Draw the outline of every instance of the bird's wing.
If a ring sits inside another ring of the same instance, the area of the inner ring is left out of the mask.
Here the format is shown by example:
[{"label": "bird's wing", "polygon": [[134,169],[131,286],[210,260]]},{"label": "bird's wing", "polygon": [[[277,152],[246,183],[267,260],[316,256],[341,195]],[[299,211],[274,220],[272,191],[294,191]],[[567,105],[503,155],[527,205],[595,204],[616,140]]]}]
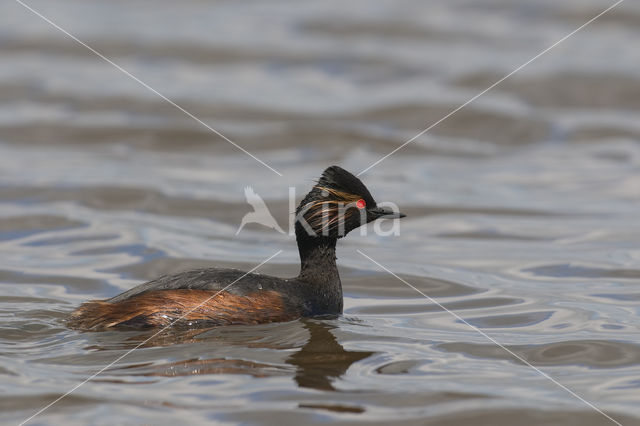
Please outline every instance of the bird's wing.
[{"label": "bird's wing", "polygon": [[268,208],[262,198],[254,191],[252,187],[248,186],[245,189],[245,194],[247,201],[254,209],[257,212],[266,210],[268,213]]},{"label": "bird's wing", "polygon": [[[245,189],[245,194],[247,201],[253,208],[255,212],[248,213],[243,219],[243,225],[246,218],[246,223],[253,222],[272,228],[281,233],[285,233],[280,227],[262,198],[254,191],[252,187],[248,186]],[[241,232],[239,229],[237,233]]]},{"label": "bird's wing", "polygon": [[256,197],[257,197],[257,195],[251,186],[246,186],[244,189],[246,200],[247,198],[247,201]]}]

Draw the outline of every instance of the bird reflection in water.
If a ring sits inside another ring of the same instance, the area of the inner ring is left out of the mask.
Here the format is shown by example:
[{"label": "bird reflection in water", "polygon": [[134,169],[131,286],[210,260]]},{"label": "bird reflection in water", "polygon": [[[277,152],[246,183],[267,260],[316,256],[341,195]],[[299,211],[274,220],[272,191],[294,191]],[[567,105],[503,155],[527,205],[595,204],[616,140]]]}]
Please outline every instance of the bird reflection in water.
[{"label": "bird reflection in water", "polygon": [[[351,365],[370,356],[374,352],[346,350],[336,339],[332,331],[336,326],[322,320],[306,319],[298,322],[308,334],[307,342],[284,360],[284,364],[272,364],[236,359],[231,357],[202,359],[198,358],[169,363],[155,364],[153,360],[108,370],[111,375],[142,376],[151,377],[220,374],[245,374],[257,377],[287,376],[292,374],[295,381],[299,387],[330,391],[336,390],[333,383],[345,373]],[[180,344],[215,342],[216,346],[220,345],[256,349],[290,350],[294,348],[291,344],[262,341],[263,335],[257,336],[253,332],[253,338],[247,338],[236,333],[220,334],[218,329],[205,330],[170,330],[152,338],[140,346],[145,348],[169,346]],[[118,349],[130,349],[149,338],[148,334],[137,334],[126,341],[123,348],[121,340]],[[87,348],[97,350],[114,350],[113,345],[98,344]],[[113,377],[101,380],[110,382],[121,382]],[[217,333],[210,336],[206,334],[210,332]]]},{"label": "bird reflection in water", "polygon": [[343,375],[351,365],[372,355],[374,352],[362,351],[352,351],[346,350],[339,344],[331,331],[335,326],[322,322],[306,321],[305,328],[310,332],[310,338],[302,348],[289,357],[286,362],[296,368],[295,380],[300,387],[322,390],[334,390],[333,381]]}]

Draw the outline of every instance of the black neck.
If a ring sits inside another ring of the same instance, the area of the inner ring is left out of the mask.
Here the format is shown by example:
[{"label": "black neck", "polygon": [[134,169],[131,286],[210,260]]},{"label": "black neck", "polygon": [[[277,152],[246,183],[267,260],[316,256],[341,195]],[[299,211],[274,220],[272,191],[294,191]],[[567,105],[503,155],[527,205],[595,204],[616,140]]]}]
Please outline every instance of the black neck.
[{"label": "black neck", "polygon": [[305,277],[312,281],[323,276],[329,278],[338,275],[336,260],[336,239],[328,237],[314,237],[297,235],[297,241],[301,264],[300,277]]},{"label": "black neck", "polygon": [[302,229],[301,232],[295,232],[301,261],[301,269],[298,279],[302,282],[309,285],[309,290],[313,295],[318,309],[324,313],[341,313],[343,303],[342,288],[336,262],[336,238],[310,236]]}]

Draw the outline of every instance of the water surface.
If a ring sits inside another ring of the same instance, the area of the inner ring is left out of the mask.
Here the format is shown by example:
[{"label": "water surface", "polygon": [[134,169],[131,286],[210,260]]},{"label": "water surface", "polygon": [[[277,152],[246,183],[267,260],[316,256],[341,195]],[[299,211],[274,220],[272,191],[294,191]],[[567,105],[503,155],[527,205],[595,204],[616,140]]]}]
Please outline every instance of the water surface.
[{"label": "water surface", "polygon": [[[161,274],[210,265],[250,269],[279,250],[284,252],[259,270],[264,273],[293,277],[299,268],[294,238],[253,224],[235,235],[243,215],[251,210],[244,198],[244,186],[252,186],[266,201],[282,227],[287,229],[290,185],[299,200],[326,165],[337,164],[357,173],[609,6],[609,1],[386,1],[173,2],[30,1],[30,5],[281,172],[281,178],[12,1],[0,5],[0,409],[3,423],[16,425],[140,343],[144,344],[32,420],[31,424],[363,423],[511,425],[516,417],[519,424],[605,425],[613,422],[464,323],[461,318],[623,424],[637,424],[640,417],[640,348],[638,338],[640,303],[640,81],[638,48],[640,13],[637,2],[626,2],[360,177],[379,201],[394,201],[407,213],[398,236],[352,235],[339,243],[338,253],[345,295],[345,313],[340,318],[188,331],[85,333],[66,329],[63,319],[83,300],[108,297]],[[359,254],[357,248],[460,317],[453,316]]]}]

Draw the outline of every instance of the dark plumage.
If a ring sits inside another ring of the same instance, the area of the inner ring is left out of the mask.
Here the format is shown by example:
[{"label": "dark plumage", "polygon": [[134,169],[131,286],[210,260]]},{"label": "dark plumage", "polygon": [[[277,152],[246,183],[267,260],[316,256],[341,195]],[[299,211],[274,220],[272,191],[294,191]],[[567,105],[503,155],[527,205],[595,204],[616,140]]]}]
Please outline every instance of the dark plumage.
[{"label": "dark plumage", "polygon": [[343,308],[342,288],[336,263],[335,248],[337,240],[360,226],[381,217],[397,218],[405,216],[390,210],[379,208],[364,184],[356,177],[337,165],[326,169],[317,183],[301,202],[296,211],[296,237],[301,260],[301,272],[296,278],[286,279],[229,269],[213,268],[188,271],[162,277],[140,285],[107,300],[86,302],[71,314],[68,323],[70,327],[93,330],[115,327],[144,327],[165,326],[171,324],[184,326],[242,324],[250,324],[292,320],[301,317],[340,314]]}]

